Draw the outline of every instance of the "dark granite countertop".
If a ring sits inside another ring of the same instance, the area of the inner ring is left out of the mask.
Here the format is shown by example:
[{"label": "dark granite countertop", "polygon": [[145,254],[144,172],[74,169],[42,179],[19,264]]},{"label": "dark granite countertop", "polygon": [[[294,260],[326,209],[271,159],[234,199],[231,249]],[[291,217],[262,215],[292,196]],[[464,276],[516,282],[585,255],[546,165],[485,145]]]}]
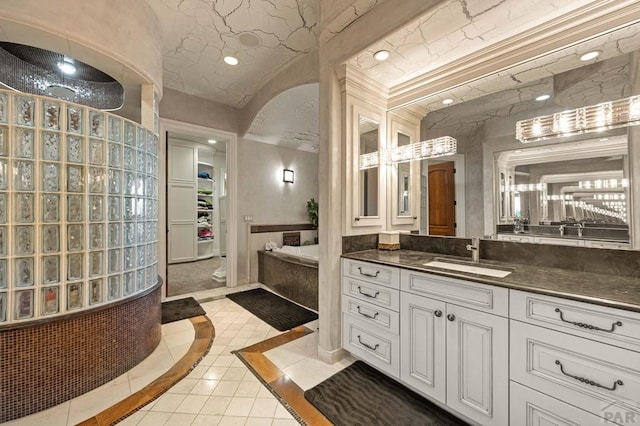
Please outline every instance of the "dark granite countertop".
[{"label": "dark granite countertop", "polygon": [[631,277],[574,271],[570,270],[484,260],[476,265],[513,270],[507,277],[499,278],[426,266],[422,265],[437,258],[469,263],[468,259],[434,253],[406,250],[386,251],[374,249],[343,254],[342,257],[430,273],[513,289],[560,297],[622,309],[640,312],[640,277]]}]

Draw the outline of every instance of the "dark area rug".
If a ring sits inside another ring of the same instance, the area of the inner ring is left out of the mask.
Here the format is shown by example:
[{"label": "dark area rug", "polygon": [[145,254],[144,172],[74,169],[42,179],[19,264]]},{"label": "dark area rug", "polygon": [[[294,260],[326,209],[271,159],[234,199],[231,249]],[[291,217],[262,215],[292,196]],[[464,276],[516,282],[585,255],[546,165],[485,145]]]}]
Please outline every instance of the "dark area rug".
[{"label": "dark area rug", "polygon": [[279,331],[287,331],[295,327],[309,322],[318,318],[316,313],[289,301],[275,294],[260,288],[237,293],[228,294],[227,297]]},{"label": "dark area rug", "polygon": [[161,308],[162,316],[161,323],[164,324],[176,321],[206,314],[206,313],[197,301],[193,297],[181,299],[165,302],[163,302]]},{"label": "dark area rug", "polygon": [[461,426],[467,424],[361,361],[356,362],[313,388],[305,392],[304,397],[337,426],[370,425]]}]

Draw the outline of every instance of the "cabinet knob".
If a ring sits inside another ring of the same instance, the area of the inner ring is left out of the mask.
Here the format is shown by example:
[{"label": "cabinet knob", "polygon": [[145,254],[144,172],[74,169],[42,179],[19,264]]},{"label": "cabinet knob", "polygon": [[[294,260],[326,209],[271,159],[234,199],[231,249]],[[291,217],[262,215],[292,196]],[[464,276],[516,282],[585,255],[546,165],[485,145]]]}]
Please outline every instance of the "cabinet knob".
[{"label": "cabinet knob", "polygon": [[455,315],[453,314],[449,314],[448,313],[447,318],[450,321],[454,321],[455,319]]},{"label": "cabinet knob", "polygon": [[440,317],[442,316],[442,311],[440,310],[436,310],[434,313],[435,316],[439,318]]}]

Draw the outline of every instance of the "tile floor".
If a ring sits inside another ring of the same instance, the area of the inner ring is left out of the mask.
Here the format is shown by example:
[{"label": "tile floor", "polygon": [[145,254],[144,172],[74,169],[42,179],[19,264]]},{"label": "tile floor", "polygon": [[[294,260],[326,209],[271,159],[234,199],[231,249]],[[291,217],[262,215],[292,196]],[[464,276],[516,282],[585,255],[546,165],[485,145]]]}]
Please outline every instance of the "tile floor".
[{"label": "tile floor", "polygon": [[[271,393],[231,351],[243,348],[281,333],[228,299],[223,298],[202,303],[203,308],[214,325],[216,337],[209,353],[192,372],[163,395],[120,423],[124,425],[176,425],[297,425],[298,423]],[[194,337],[193,327],[189,319],[162,325],[163,338],[159,346],[148,358],[127,373],[95,390],[45,411],[11,422],[6,425],[73,425],[94,415],[143,387],[168,370],[188,349]],[[266,352],[266,356],[304,390],[311,388],[353,362],[353,358],[347,358],[336,364],[329,365],[317,359],[317,333],[313,333]],[[199,300],[223,294],[224,288],[192,295]],[[254,284],[233,290],[244,290],[261,286]],[[317,326],[315,322],[305,325],[315,331]]]}]

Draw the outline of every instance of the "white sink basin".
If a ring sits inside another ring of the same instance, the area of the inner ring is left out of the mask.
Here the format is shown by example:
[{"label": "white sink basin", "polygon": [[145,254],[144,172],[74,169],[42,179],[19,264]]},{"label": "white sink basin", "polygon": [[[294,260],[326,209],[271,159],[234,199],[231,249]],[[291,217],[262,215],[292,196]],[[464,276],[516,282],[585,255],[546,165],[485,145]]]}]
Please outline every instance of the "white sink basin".
[{"label": "white sink basin", "polygon": [[512,271],[507,270],[490,268],[486,267],[467,264],[455,263],[435,260],[423,264],[426,266],[456,271],[476,274],[495,277],[503,278],[511,274]]}]

